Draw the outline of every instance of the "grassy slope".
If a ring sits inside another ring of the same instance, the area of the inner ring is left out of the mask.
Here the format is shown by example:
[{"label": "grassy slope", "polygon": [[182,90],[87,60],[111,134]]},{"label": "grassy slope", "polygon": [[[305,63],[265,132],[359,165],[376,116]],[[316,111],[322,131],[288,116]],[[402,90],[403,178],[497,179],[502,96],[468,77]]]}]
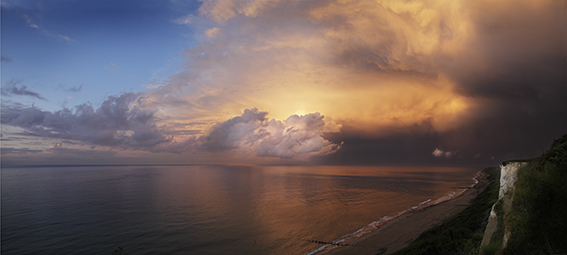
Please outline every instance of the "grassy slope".
[{"label": "grassy slope", "polygon": [[499,168],[488,168],[483,170],[489,174],[490,186],[476,198],[472,205],[467,208],[462,212],[444,223],[425,232],[409,246],[395,253],[396,255],[407,254],[478,254],[480,245],[488,219],[492,205],[496,202],[498,198],[500,173]]},{"label": "grassy slope", "polygon": [[542,156],[534,160],[527,166],[518,171],[518,181],[515,186],[515,190],[510,211],[505,217],[505,223],[511,232],[511,237],[501,254],[567,254],[567,134],[555,141],[551,148]]},{"label": "grassy slope", "polygon": [[[567,134],[552,143],[551,149],[539,158],[529,160],[530,164],[518,171],[518,181],[515,186],[515,190],[510,211],[503,219],[499,216],[499,225],[506,224],[512,234],[507,246],[501,253],[505,255],[512,254],[567,254]],[[425,232],[411,245],[395,253],[396,255],[403,254],[478,254],[480,244],[492,204],[497,201],[499,185],[499,172],[497,168],[487,169],[492,182],[486,191],[480,194],[471,206],[458,215],[439,226]],[[500,228],[491,238],[501,244],[504,229]],[[498,253],[499,247],[492,252]]]}]

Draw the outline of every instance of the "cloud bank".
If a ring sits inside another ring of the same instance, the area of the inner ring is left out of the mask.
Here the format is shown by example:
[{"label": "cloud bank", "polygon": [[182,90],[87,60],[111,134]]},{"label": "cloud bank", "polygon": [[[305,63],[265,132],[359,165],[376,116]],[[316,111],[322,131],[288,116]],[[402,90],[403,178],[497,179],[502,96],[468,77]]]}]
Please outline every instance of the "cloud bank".
[{"label": "cloud bank", "polygon": [[202,137],[202,148],[214,151],[217,150],[225,150],[241,148],[249,148],[256,152],[256,156],[264,157],[269,156],[283,158],[290,158],[307,155],[323,155],[331,153],[337,150],[340,146],[332,143],[323,138],[323,130],[325,126],[324,117],[317,113],[313,113],[301,116],[293,115],[284,121],[280,121],[273,119],[268,121],[266,118],[267,112],[260,112],[256,109],[245,110],[242,116],[236,117],[224,122],[215,124],[208,135]]},{"label": "cloud bank", "polygon": [[[23,128],[31,135],[72,139],[100,145],[156,152],[195,153],[233,153],[247,157],[266,158],[300,158],[313,155],[320,161],[331,164],[436,164],[443,156],[451,164],[491,164],[496,160],[534,156],[567,130],[567,90],[565,1],[549,0],[503,1],[357,1],[351,0],[261,1],[204,0],[198,14],[175,18],[174,23],[187,25],[199,33],[199,44],[183,51],[186,61],[180,72],[150,86],[148,91],[111,97],[95,110],[90,104],[50,113],[32,107],[16,106],[2,109],[2,123]],[[457,150],[460,154],[448,157]]]},{"label": "cloud bank", "polygon": [[163,105],[170,99],[193,110],[180,113],[175,106],[162,112],[184,118],[209,118],[211,113],[232,113],[232,109],[258,107],[281,119],[297,112],[319,112],[343,126],[341,132],[326,136],[336,144],[345,141],[345,146],[325,162],[353,164],[394,164],[404,162],[410,164],[433,164],[430,148],[440,147],[459,152],[460,157],[451,157],[454,163],[464,157],[463,163],[492,163],[492,157],[474,157],[478,155],[499,155],[498,159],[533,156],[550,141],[567,130],[567,102],[561,99],[567,97],[566,38],[567,25],[564,21],[565,2],[552,1],[500,1],[497,5],[490,1],[293,1],[205,1],[200,10],[201,15],[210,19],[200,45],[185,51],[188,60],[186,70],[172,77],[149,97]]},{"label": "cloud bank", "polygon": [[[109,96],[96,111],[91,105],[85,104],[69,109],[52,112],[43,111],[34,107],[25,107],[21,105],[2,105],[2,124],[18,127],[24,130],[24,135],[28,136],[75,140],[109,148],[193,154],[205,152],[233,151],[238,155],[247,156],[306,159],[310,156],[331,154],[341,146],[323,139],[323,132],[338,128],[325,125],[324,118],[318,112],[301,116],[294,115],[283,121],[266,119],[268,112],[260,112],[256,109],[246,109],[242,115],[214,124],[207,133],[198,137],[196,135],[180,136],[183,132],[178,132],[170,126],[161,124],[162,120],[149,111],[139,109],[143,99],[140,94],[127,93],[117,97]],[[72,155],[72,149],[64,148],[60,142],[50,147],[46,151],[59,154]]]},{"label": "cloud bank", "polygon": [[90,104],[83,104],[71,109],[66,108],[55,112],[43,111],[35,107],[26,107],[19,105],[2,105],[2,124],[14,126],[24,129],[30,136],[57,138],[83,141],[97,145],[103,145],[127,148],[145,147],[155,145],[167,141],[166,137],[160,133],[156,125],[156,119],[152,112],[140,110],[135,101],[139,96],[130,92],[117,97],[109,96],[96,111]]}]

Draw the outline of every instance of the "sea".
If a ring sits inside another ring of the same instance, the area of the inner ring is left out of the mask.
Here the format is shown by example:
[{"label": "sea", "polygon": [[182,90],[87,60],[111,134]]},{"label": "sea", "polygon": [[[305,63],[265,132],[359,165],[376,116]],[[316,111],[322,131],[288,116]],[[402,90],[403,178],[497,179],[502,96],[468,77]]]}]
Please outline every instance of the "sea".
[{"label": "sea", "polygon": [[473,176],[482,169],[475,168],[422,167],[310,166],[239,166],[217,165],[173,165],[169,166],[56,166],[1,169],[1,254],[112,254],[121,246],[122,255],[141,254],[318,254],[326,243],[332,243],[350,236],[368,225],[443,197],[449,198],[464,187],[474,183]]}]

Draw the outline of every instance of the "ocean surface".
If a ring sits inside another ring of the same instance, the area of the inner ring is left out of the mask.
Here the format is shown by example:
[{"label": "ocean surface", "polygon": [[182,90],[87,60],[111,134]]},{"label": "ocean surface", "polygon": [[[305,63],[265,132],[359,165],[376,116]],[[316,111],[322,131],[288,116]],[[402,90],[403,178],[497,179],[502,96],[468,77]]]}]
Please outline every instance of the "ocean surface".
[{"label": "ocean surface", "polygon": [[5,168],[1,169],[1,254],[111,254],[119,246],[123,248],[123,255],[138,254],[309,254],[323,245],[308,240],[327,242],[336,241],[385,216],[396,214],[430,199],[451,196],[459,187],[471,185],[479,168],[373,167],[319,166],[315,167],[190,165],[192,166],[129,166]]}]

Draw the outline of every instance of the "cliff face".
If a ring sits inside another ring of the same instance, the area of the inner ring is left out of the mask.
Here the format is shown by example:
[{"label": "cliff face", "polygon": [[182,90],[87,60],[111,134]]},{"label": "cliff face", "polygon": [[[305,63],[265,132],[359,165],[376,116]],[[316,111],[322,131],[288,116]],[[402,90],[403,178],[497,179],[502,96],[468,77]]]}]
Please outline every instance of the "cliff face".
[{"label": "cliff face", "polygon": [[503,199],[505,195],[511,196],[514,190],[514,186],[518,179],[517,173],[518,169],[526,165],[526,162],[511,162],[504,165],[504,164],[500,166],[501,170],[500,185],[499,196],[499,200]]},{"label": "cliff face", "polygon": [[[499,198],[498,202],[493,205],[481,245],[481,246],[485,246],[489,244],[493,234],[495,233],[498,228],[504,227],[504,237],[501,248],[504,248],[510,236],[509,230],[505,228],[505,226],[499,226],[498,221],[498,217],[503,217],[509,210],[514,190],[514,186],[518,179],[517,171],[528,163],[524,162],[508,162],[510,163],[505,163],[500,166],[501,172],[500,181]],[[496,210],[496,206],[501,205],[501,211]]]}]

